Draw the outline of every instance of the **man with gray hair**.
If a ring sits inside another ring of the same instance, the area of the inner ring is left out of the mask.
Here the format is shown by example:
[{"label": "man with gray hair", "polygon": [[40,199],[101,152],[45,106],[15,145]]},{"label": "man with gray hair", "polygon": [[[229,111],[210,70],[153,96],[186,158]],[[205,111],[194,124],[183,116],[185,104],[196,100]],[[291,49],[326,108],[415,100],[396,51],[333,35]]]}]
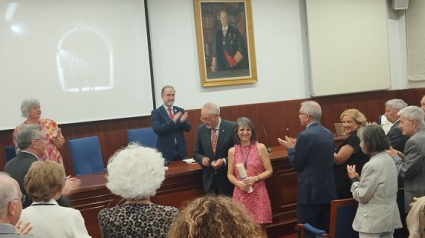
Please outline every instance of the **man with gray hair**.
[{"label": "man with gray hair", "polygon": [[[17,156],[6,163],[4,170],[7,173],[18,182],[22,194],[26,195],[26,192],[24,188],[24,179],[30,167],[34,162],[38,161],[43,154],[45,150],[46,144],[46,139],[45,134],[42,133],[42,126],[35,124],[24,124],[18,127],[16,134],[16,139],[18,146],[20,150]],[[63,195],[69,195],[74,186],[78,186],[80,182],[79,180],[74,178],[72,179],[67,178],[65,186],[62,192]],[[63,196],[57,201],[59,205],[68,207],[69,203],[68,199]],[[27,198],[23,203],[23,207],[25,208],[31,205],[32,201]]]},{"label": "man with gray hair", "polygon": [[234,187],[232,183],[228,180],[227,173],[228,170],[227,165],[228,150],[234,146],[233,137],[233,130],[236,123],[225,120],[220,117],[220,109],[215,103],[205,103],[201,110],[201,118],[202,124],[198,126],[195,142],[195,147],[193,152],[195,161],[202,167],[202,180],[204,192],[208,194],[232,196]]},{"label": "man with gray hair", "polygon": [[390,140],[390,144],[393,149],[403,152],[404,150],[405,145],[406,141],[410,138],[408,136],[404,135],[399,127],[399,121],[400,123],[398,112],[404,108],[407,107],[407,103],[406,103],[401,99],[390,99],[392,100],[388,100],[385,104],[385,116],[388,120],[390,122],[393,124],[387,134],[388,139]]},{"label": "man with gray hair", "polygon": [[332,199],[337,199],[337,195],[333,173],[334,141],[332,133],[321,125],[319,121],[322,113],[321,107],[317,102],[311,101],[306,101],[301,103],[301,107],[298,113],[301,125],[307,128],[299,134],[296,140],[285,135],[285,140],[278,138],[279,143],[288,150],[288,160],[297,172],[298,187],[297,192],[297,217],[298,223],[308,223],[317,228],[327,231],[329,230],[330,210],[330,204]]},{"label": "man with gray hair", "polygon": [[35,237],[33,236],[20,235],[23,234],[27,234],[32,227],[27,223],[23,229],[17,228],[19,219],[22,211],[22,200],[25,198],[20,191],[17,181],[12,178],[6,173],[0,172],[0,238],[4,238]]},{"label": "man with gray hair", "polygon": [[409,106],[397,112],[400,117],[400,123],[399,125],[403,134],[410,137],[405,144],[404,155],[391,148],[388,152],[394,160],[399,174],[405,179],[404,186],[404,191],[405,213],[409,212],[410,208],[409,204],[413,201],[413,197],[420,197],[425,195],[425,143],[424,145],[425,137],[425,130],[424,113],[422,109],[416,106]]}]

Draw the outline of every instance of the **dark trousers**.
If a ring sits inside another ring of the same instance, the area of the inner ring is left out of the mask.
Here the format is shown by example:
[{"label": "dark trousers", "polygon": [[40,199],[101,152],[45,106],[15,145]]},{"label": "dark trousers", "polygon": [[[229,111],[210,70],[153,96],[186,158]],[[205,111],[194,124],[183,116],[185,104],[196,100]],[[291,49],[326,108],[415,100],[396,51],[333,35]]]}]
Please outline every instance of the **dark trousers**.
[{"label": "dark trousers", "polygon": [[217,180],[215,175],[214,178],[210,187],[207,193],[209,195],[219,195],[228,196],[232,197],[233,194],[225,191],[221,186],[218,186]]},{"label": "dark trousers", "polygon": [[330,216],[330,204],[297,204],[297,217],[298,223],[308,223],[314,227],[329,232]]}]

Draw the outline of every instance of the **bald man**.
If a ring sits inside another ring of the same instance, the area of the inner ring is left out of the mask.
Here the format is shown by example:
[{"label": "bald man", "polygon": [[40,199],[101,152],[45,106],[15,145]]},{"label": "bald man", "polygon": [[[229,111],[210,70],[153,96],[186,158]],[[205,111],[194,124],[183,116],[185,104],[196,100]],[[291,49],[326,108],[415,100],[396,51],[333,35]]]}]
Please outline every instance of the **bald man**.
[{"label": "bald man", "polygon": [[22,210],[22,200],[25,199],[20,190],[19,185],[16,180],[12,178],[7,174],[3,172],[0,172],[0,238],[9,238],[30,237],[37,238],[33,236],[21,235],[22,234],[27,234],[32,227],[28,223],[17,229],[15,226],[18,227],[21,223],[19,220]]}]

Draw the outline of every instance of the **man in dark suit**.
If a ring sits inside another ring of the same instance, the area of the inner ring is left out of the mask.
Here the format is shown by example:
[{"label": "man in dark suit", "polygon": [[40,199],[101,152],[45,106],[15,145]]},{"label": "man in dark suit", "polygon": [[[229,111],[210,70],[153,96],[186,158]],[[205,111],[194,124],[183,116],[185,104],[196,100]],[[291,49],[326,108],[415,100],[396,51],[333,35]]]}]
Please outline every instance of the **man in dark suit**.
[{"label": "man in dark suit", "polygon": [[399,127],[399,116],[397,115],[400,110],[406,107],[407,107],[407,103],[406,103],[401,99],[390,99],[392,100],[388,100],[385,104],[385,116],[388,120],[389,122],[393,123],[393,124],[387,134],[388,139],[390,140],[390,144],[392,148],[397,150],[401,152],[404,152],[405,143],[409,138],[408,136],[404,135]]},{"label": "man in dark suit", "polygon": [[215,71],[220,71],[240,69],[247,69],[249,65],[248,64],[248,56],[246,46],[243,37],[238,30],[238,29],[228,24],[228,13],[224,10],[220,12],[220,20],[221,26],[216,32],[214,36],[213,49],[213,55],[210,69],[214,72]]},{"label": "man in dark suit", "polygon": [[202,167],[203,173],[203,184],[204,192],[214,194],[232,196],[233,192],[233,184],[230,183],[227,177],[227,164],[228,150],[234,146],[233,137],[233,131],[235,126],[234,122],[232,122],[225,120],[220,117],[220,109],[215,103],[207,103],[202,107],[201,114],[201,119],[203,124],[199,125],[198,128],[195,141],[194,158],[198,164]]},{"label": "man in dark suit", "polygon": [[164,104],[151,112],[151,124],[154,131],[158,136],[158,139],[156,147],[167,161],[174,161],[181,160],[187,156],[187,150],[186,141],[183,133],[184,131],[189,132],[191,128],[191,124],[187,121],[188,113],[181,108],[173,105],[175,100],[175,89],[171,86],[167,85],[162,88],[161,95]]},{"label": "man in dark suit", "polygon": [[288,159],[290,163],[297,171],[298,188],[297,195],[297,215],[298,223],[307,223],[325,231],[329,231],[330,207],[330,201],[337,198],[333,172],[334,139],[331,132],[319,123],[322,111],[320,106],[317,102],[311,101],[306,101],[300,104],[299,117],[302,126],[306,126],[306,129],[298,135],[296,140],[286,136],[284,140],[278,139],[279,143],[288,150]]},{"label": "man in dark suit", "polygon": [[[44,154],[46,143],[45,134],[42,133],[42,129],[40,125],[32,124],[22,124],[16,133],[16,140],[20,151],[17,156],[6,163],[4,170],[7,173],[18,182],[21,191],[26,197],[26,192],[24,188],[24,179],[31,165],[38,160]],[[64,195],[69,195],[71,191],[79,186],[80,181],[75,178],[66,178],[65,186],[61,193]],[[62,195],[57,201],[59,205],[69,207],[69,202],[67,198]],[[23,209],[31,205],[32,201],[27,198],[23,204]]]}]

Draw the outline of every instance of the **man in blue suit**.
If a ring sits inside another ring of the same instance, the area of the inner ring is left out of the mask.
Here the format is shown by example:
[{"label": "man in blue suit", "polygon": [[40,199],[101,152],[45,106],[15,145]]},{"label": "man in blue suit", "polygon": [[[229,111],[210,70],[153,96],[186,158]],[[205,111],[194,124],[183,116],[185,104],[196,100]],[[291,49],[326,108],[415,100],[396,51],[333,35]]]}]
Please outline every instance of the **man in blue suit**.
[{"label": "man in blue suit", "polygon": [[154,131],[158,136],[158,139],[156,147],[167,161],[174,161],[181,160],[187,156],[187,149],[186,142],[183,131],[189,132],[191,128],[191,124],[187,121],[188,113],[181,108],[173,105],[175,100],[175,89],[171,86],[167,85],[162,88],[161,95],[164,104],[151,112],[151,124]]},{"label": "man in blue suit", "polygon": [[278,139],[279,143],[288,150],[288,159],[290,163],[297,171],[298,188],[297,189],[297,215],[298,223],[308,223],[317,228],[329,231],[330,207],[330,201],[337,198],[333,172],[334,139],[331,132],[319,123],[322,111],[320,106],[317,102],[311,101],[306,101],[300,104],[299,117],[302,126],[306,126],[306,130],[303,131],[298,135],[296,140],[285,136],[285,140]]}]

